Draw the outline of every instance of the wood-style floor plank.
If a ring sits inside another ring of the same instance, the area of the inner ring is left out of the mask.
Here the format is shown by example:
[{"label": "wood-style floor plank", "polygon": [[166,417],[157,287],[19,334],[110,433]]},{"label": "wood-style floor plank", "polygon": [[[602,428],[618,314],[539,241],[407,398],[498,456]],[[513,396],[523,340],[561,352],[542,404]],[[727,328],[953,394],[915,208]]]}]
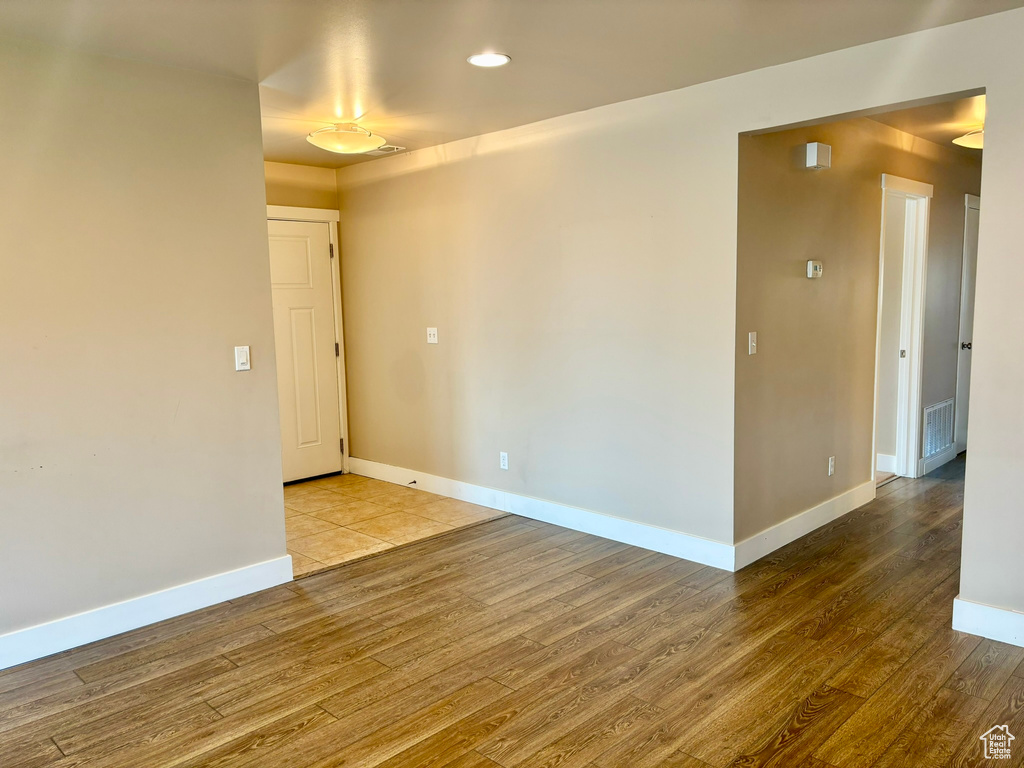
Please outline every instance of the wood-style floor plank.
[{"label": "wood-style floor plank", "polygon": [[783,714],[778,728],[752,750],[737,757],[729,764],[730,768],[766,768],[770,766],[798,766],[810,759],[814,750],[826,739],[863,703],[863,699],[824,684]]},{"label": "wood-style floor plank", "polygon": [[1007,680],[1024,660],[1024,649],[985,638],[953,674],[947,684],[948,688],[978,698],[992,700]]},{"label": "wood-style floor plank", "polygon": [[1024,764],[1024,750],[1018,748],[1015,741],[1011,746],[1012,758],[1005,760],[1001,759],[996,761],[984,759],[979,739],[980,735],[996,725],[1007,725],[1010,733],[1015,735],[1024,733],[1024,678],[1011,676],[982,713],[974,731],[966,734],[951,755],[946,764],[950,768],[981,768],[994,765],[1007,766],[1018,768]]},{"label": "wood-style floor plank", "polygon": [[975,737],[975,731],[985,732],[989,726],[978,728],[979,720],[987,704],[984,700],[953,691],[943,687],[889,747],[875,764],[875,768],[895,768],[911,765],[927,768],[946,765],[955,747],[967,736]]},{"label": "wood-style floor plank", "polygon": [[[536,521],[506,516],[0,673],[0,767],[5,768],[256,768],[323,768],[345,766],[400,768],[864,768],[984,766],[979,735],[994,724],[1005,724],[1024,740],[1024,649],[951,631],[951,602],[958,592],[963,488],[963,460],[918,481],[898,479],[880,489],[876,500],[733,574]],[[1024,766],[1023,745],[1002,765]]]},{"label": "wood-style floor plank", "polygon": [[910,722],[916,717],[960,664],[970,655],[980,642],[979,638],[944,628],[937,631],[908,662],[898,669],[858,711],[840,727],[814,755],[820,759],[838,766],[860,768],[872,765]]}]

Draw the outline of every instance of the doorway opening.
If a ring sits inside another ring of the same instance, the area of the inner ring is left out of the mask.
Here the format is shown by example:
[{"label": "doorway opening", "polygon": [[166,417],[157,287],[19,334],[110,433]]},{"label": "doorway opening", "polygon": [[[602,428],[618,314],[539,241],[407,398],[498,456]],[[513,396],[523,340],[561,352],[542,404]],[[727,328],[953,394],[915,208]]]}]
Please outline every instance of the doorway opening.
[{"label": "doorway opening", "polygon": [[921,435],[910,415],[918,413],[921,399],[924,333],[925,287],[932,185],[882,173],[882,215],[879,269],[879,311],[876,374],[876,474],[878,485],[893,477],[917,477]]},{"label": "doorway opening", "polygon": [[898,477],[917,478],[936,469],[967,450],[970,372],[979,217],[982,149],[957,146],[952,140],[984,125],[985,95],[979,95],[896,112],[879,119],[932,139],[941,138],[946,162],[930,172],[917,172],[913,178],[883,172],[879,275],[874,462],[878,486]]},{"label": "doorway opening", "polygon": [[739,135],[735,376],[735,537],[738,542],[798,519],[831,520],[874,499],[879,481],[923,475],[956,456],[954,433],[958,389],[964,403],[964,356],[969,354],[969,322],[961,337],[961,303],[969,313],[970,302],[961,298],[965,240],[965,194],[981,194],[981,150],[957,146],[951,141],[979,128],[984,119],[984,94],[976,90],[792,126]]},{"label": "doorway opening", "polygon": [[307,575],[401,546],[503,516],[504,512],[408,487],[349,473],[349,444],[342,305],[338,210],[267,206],[268,229],[282,449],[286,536],[295,578]]}]

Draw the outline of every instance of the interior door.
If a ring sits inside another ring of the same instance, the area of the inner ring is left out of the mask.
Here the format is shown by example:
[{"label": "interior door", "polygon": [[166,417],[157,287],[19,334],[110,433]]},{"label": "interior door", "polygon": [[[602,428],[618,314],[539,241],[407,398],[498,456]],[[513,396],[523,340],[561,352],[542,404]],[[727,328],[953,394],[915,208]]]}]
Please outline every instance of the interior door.
[{"label": "interior door", "polygon": [[907,215],[907,201],[905,196],[886,191],[883,198],[883,246],[881,272],[881,305],[879,314],[876,410],[876,469],[883,472],[897,472],[897,465],[899,385],[902,365],[907,361],[900,355],[903,347],[902,330],[905,234]]},{"label": "interior door", "polygon": [[966,200],[964,246],[962,273],[961,307],[959,333],[959,351],[957,371],[957,386],[955,408],[955,430],[954,434],[958,453],[965,451],[967,447],[970,384],[975,296],[975,284],[977,265],[978,243],[978,232],[980,212],[980,197],[967,194]]},{"label": "interior door", "polygon": [[341,433],[329,225],[325,223],[269,220],[268,226],[282,444],[283,480],[290,481],[341,471],[342,467]]}]

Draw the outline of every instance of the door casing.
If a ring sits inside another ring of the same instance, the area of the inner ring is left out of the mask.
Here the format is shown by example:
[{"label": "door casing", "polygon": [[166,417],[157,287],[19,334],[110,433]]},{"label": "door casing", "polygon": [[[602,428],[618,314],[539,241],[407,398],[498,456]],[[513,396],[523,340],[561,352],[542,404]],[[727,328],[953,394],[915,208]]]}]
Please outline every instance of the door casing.
[{"label": "door casing", "polygon": [[[904,237],[904,255],[900,334],[900,348],[907,351],[899,370],[897,404],[896,475],[915,478],[922,474],[924,462],[921,456],[922,406],[923,339],[930,205],[933,192],[933,185],[882,173],[882,219],[880,249],[875,379],[875,430],[877,434],[878,382],[881,342],[884,261],[885,255],[885,216],[887,196],[899,196],[907,201],[907,216]],[[876,467],[876,433],[872,441],[871,467]]]}]

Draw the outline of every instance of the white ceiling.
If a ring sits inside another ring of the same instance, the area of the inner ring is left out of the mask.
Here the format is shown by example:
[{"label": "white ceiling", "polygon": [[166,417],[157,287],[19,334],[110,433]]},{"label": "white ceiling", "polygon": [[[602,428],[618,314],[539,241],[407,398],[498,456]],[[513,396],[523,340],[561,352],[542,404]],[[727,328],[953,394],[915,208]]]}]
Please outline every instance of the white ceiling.
[{"label": "white ceiling", "polygon": [[952,140],[970,131],[983,127],[985,119],[985,95],[971,97],[900,110],[871,116],[875,120],[929,141],[958,150],[967,154],[981,156],[979,151],[953,145]]},{"label": "white ceiling", "polygon": [[[0,33],[253,80],[260,83],[266,159],[331,167],[367,160],[335,155],[308,145],[305,135],[332,122],[356,120],[394,144],[418,148],[684,86],[892,36],[1022,6],[1022,0],[566,0],[3,0],[0,4]],[[511,54],[513,62],[502,69],[480,70],[465,63],[468,54],[491,49]]]}]

